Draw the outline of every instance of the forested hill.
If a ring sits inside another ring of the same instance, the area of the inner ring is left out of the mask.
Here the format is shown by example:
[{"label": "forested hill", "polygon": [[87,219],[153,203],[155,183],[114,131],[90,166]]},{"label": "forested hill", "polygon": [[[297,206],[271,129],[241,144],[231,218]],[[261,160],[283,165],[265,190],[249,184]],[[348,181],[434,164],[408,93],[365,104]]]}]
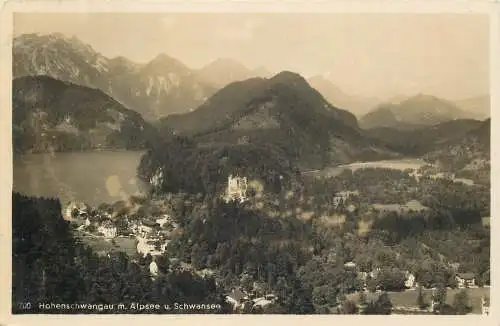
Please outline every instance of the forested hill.
[{"label": "forested hill", "polygon": [[481,123],[478,127],[468,131],[461,137],[451,139],[440,144],[432,151],[426,154],[427,159],[431,161],[437,161],[449,168],[453,170],[464,169],[468,170],[473,169],[478,169],[482,170],[486,173],[485,178],[489,180],[490,171],[491,131],[491,119],[487,119]]},{"label": "forested hill", "polygon": [[210,195],[222,192],[227,184],[227,178],[229,174],[246,176],[250,179],[259,180],[265,187],[266,191],[277,193],[283,188],[300,183],[300,174],[297,167],[281,149],[272,145],[262,145],[242,144],[236,145],[228,144],[214,147],[202,146],[189,138],[175,137],[163,142],[159,142],[142,157],[138,170],[138,175],[147,183],[155,177],[159,177],[152,190],[158,194],[164,194],[170,192],[204,193]]},{"label": "forested hill", "polygon": [[[470,119],[459,119],[445,122],[431,126],[427,126],[409,130],[401,130],[396,128],[386,127],[373,128],[365,131],[367,136],[380,140],[390,148],[406,155],[418,156],[434,150],[441,146],[448,143],[459,142],[470,133],[478,130],[483,127],[485,121],[481,121]],[[481,137],[480,142],[486,144],[486,140],[489,144],[489,132],[487,137]]]},{"label": "forested hill", "polygon": [[13,140],[15,151],[20,152],[31,151],[36,152],[86,150],[99,148],[128,149],[142,149],[150,140],[156,136],[156,129],[142,119],[140,114],[126,108],[110,97],[99,90],[64,82],[45,76],[36,76],[18,78],[13,81]]},{"label": "forested hill", "polygon": [[269,79],[255,78],[233,83],[220,90],[195,111],[182,115],[172,115],[162,120],[162,128],[166,128],[179,135],[193,137],[199,144],[237,144],[248,143],[258,146],[262,144],[271,144],[284,150],[290,159],[306,167],[317,167],[326,164],[344,163],[359,159],[374,159],[390,155],[389,151],[377,145],[377,141],[372,141],[364,137],[358,126],[356,117],[347,111],[334,107],[326,101],[320,93],[311,87],[303,77],[293,72],[284,71]]}]

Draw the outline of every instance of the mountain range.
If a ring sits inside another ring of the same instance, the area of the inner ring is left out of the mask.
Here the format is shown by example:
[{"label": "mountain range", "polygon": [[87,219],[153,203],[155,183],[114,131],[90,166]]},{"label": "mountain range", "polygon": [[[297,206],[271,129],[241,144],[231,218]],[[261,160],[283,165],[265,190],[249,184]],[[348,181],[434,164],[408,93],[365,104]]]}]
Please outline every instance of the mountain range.
[{"label": "mountain range", "polygon": [[243,65],[231,59],[225,58],[220,58],[197,70],[197,73],[202,79],[220,89],[231,83],[257,77],[266,78],[271,76],[271,73],[262,67],[257,68],[253,70],[249,69]]},{"label": "mountain range", "polygon": [[46,35],[26,34],[16,37],[13,41],[13,78],[26,76],[45,75],[67,82],[101,90],[128,108],[137,111],[148,121],[153,121],[168,114],[186,112],[194,109],[215,92],[216,88],[206,82],[193,71],[179,61],[164,54],[159,55],[146,64],[139,64],[122,57],[109,59],[97,52],[90,46],[73,37],[66,37],[58,33]]},{"label": "mountain range", "polygon": [[474,113],[476,118],[482,120],[486,119],[491,117],[490,100],[490,95],[482,95],[465,99],[456,101],[455,102],[456,105],[461,108],[468,112]]},{"label": "mountain range", "polygon": [[[147,121],[153,121],[171,114],[180,114],[194,110],[218,90],[231,83],[257,77],[270,78],[272,74],[263,67],[250,69],[232,59],[220,58],[199,69],[191,69],[180,61],[165,54],[160,54],[149,62],[140,64],[123,57],[108,58],[97,52],[89,45],[74,37],[67,37],[59,33],[47,34],[49,35],[26,34],[15,37],[13,41],[13,78],[25,76],[46,75],[57,79],[92,88],[98,88],[128,108],[139,112]],[[361,126],[366,128],[386,126],[392,126],[409,104],[405,103],[401,110],[391,110],[396,106],[401,106],[400,102],[412,102],[415,97],[402,96],[385,101],[379,98],[356,96],[345,93],[330,80],[324,76],[318,75],[308,79],[309,84],[316,89],[334,106],[351,112],[361,119]],[[485,95],[453,102],[441,100],[464,110],[467,114],[459,117],[482,119],[489,117],[489,96]],[[431,112],[427,105],[427,115],[437,116],[442,115]],[[422,116],[415,123],[421,124]],[[384,123],[384,118],[393,120]],[[390,109],[391,115],[386,109]]]},{"label": "mountain range", "polygon": [[383,101],[382,100],[374,97],[368,97],[356,96],[348,94],[335,85],[333,82],[321,75],[317,75],[308,79],[309,84],[320,92],[332,105],[349,111],[356,115],[359,118],[363,116]]},{"label": "mountain range", "polygon": [[13,82],[13,142],[15,152],[27,152],[68,151],[104,148],[123,149],[141,149],[156,136],[156,130],[136,112],[125,108],[119,103],[99,90],[60,81],[47,76],[30,76],[17,78]]},{"label": "mountain range", "polygon": [[425,126],[435,125],[444,122],[459,119],[470,119],[475,118],[476,114],[462,109],[452,102],[434,96],[423,94],[419,94],[398,102],[386,103],[380,105],[360,119],[360,126],[365,129],[384,127],[388,127],[400,129],[410,129]]},{"label": "mountain range", "polygon": [[[178,60],[163,53],[145,64],[139,64],[123,57],[107,58],[76,38],[55,34],[46,35],[27,34],[15,37],[13,45],[13,99],[14,119],[13,123],[15,147],[24,150],[42,151],[48,147],[63,150],[103,147],[134,148],[143,146],[148,138],[159,135],[146,121],[155,122],[162,136],[167,138],[173,134],[194,137],[203,147],[218,144],[259,144],[270,143],[278,146],[292,157],[307,166],[341,163],[357,160],[393,157],[399,155],[421,155],[434,150],[438,144],[465,136],[465,132],[472,131],[480,122],[471,119],[489,116],[489,97],[485,96],[454,102],[423,94],[410,97],[399,96],[381,104],[378,98],[362,98],[346,94],[325,77],[315,76],[307,80],[298,74],[286,71],[273,76],[263,68],[252,70],[230,59],[219,59],[198,70],[191,69]],[[360,116],[374,106],[373,110],[358,120],[353,112]]]}]

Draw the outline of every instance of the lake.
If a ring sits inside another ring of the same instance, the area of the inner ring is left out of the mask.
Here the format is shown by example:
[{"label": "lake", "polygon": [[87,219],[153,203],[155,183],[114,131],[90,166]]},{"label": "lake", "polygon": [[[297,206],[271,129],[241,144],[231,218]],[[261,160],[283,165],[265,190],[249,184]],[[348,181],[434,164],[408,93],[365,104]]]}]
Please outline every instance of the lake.
[{"label": "lake", "polygon": [[359,169],[368,168],[382,168],[399,170],[403,171],[407,169],[417,170],[428,163],[427,163],[421,159],[413,158],[403,158],[405,159],[382,160],[378,161],[360,162],[355,162],[350,164],[330,167],[320,170],[307,172],[306,174],[314,176],[325,177],[334,177],[340,174],[344,171],[349,169],[354,172]]},{"label": "lake", "polygon": [[64,207],[70,200],[79,200],[94,206],[104,202],[112,203],[130,196],[144,194],[147,189],[146,185],[139,180],[136,175],[136,170],[144,151],[96,151],[90,152],[28,154],[14,157],[13,186],[14,191],[27,195],[59,198]]}]

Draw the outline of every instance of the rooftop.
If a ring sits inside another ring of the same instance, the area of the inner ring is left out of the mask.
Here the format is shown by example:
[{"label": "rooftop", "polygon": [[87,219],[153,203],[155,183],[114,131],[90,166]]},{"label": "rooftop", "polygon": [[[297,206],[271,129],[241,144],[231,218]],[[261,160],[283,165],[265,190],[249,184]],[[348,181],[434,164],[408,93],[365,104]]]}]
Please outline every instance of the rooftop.
[{"label": "rooftop", "polygon": [[461,278],[466,280],[470,280],[474,278],[475,276],[475,274],[473,273],[458,273],[457,276]]}]

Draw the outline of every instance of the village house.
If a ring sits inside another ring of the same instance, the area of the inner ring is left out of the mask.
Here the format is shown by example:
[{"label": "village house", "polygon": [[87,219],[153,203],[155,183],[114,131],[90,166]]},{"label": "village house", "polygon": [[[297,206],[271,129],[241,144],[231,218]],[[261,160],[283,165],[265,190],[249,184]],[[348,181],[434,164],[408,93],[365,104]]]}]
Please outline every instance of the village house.
[{"label": "village house", "polygon": [[135,232],[135,234],[142,237],[146,237],[150,235],[157,234],[159,230],[158,230],[160,225],[152,221],[147,220],[143,220],[134,228]]},{"label": "village house", "polygon": [[142,254],[144,258],[145,257],[148,256],[146,255],[155,252],[155,248],[154,241],[150,240],[146,239],[148,238],[137,237],[138,243],[136,248],[138,253]]},{"label": "village house", "polygon": [[475,286],[475,277],[474,273],[457,273],[456,277],[455,278],[457,282],[457,287],[460,288],[471,287]]},{"label": "village house", "polygon": [[263,308],[276,302],[277,298],[277,296],[273,294],[269,294],[262,297],[256,298],[252,300],[253,304],[252,308],[258,308],[256,307]]},{"label": "village house", "polygon": [[226,301],[232,305],[234,311],[244,308],[245,304],[249,299],[248,295],[240,289],[238,288],[233,288],[231,292],[225,297]]},{"label": "village house", "polygon": [[247,177],[241,177],[229,175],[228,179],[228,183],[224,199],[227,203],[233,200],[243,202],[247,199]]},{"label": "village house", "polygon": [[158,256],[164,253],[165,252],[169,241],[167,239],[163,244],[162,243],[158,249],[157,243],[161,240],[157,239],[151,239],[139,237],[137,237],[138,242],[136,248],[138,253],[142,254],[144,258],[145,257],[149,254],[154,257],[154,256]]},{"label": "village house", "polygon": [[359,192],[357,191],[340,191],[336,193],[333,199],[333,205],[334,207],[338,207],[341,204],[345,203],[351,196],[355,196],[359,195]]},{"label": "village house", "polygon": [[157,264],[153,259],[149,266],[149,269],[151,277],[154,278],[157,276],[158,276],[158,266]]},{"label": "village house", "polygon": [[415,275],[410,272],[406,271],[405,276],[405,287],[409,289],[415,288],[416,284],[416,279]]},{"label": "village house", "polygon": [[161,229],[165,224],[169,223],[170,219],[170,216],[166,214],[164,215],[163,216],[163,217],[156,219],[156,225],[157,223],[160,227]]},{"label": "village house", "polygon": [[98,232],[103,234],[105,238],[113,238],[117,236],[117,229],[116,227],[111,220],[105,220],[98,228],[97,230]]},{"label": "village house", "polygon": [[80,202],[74,201],[70,201],[66,207],[63,211],[63,217],[67,220],[71,220],[75,218],[83,218],[88,216],[89,207],[87,204]]}]

